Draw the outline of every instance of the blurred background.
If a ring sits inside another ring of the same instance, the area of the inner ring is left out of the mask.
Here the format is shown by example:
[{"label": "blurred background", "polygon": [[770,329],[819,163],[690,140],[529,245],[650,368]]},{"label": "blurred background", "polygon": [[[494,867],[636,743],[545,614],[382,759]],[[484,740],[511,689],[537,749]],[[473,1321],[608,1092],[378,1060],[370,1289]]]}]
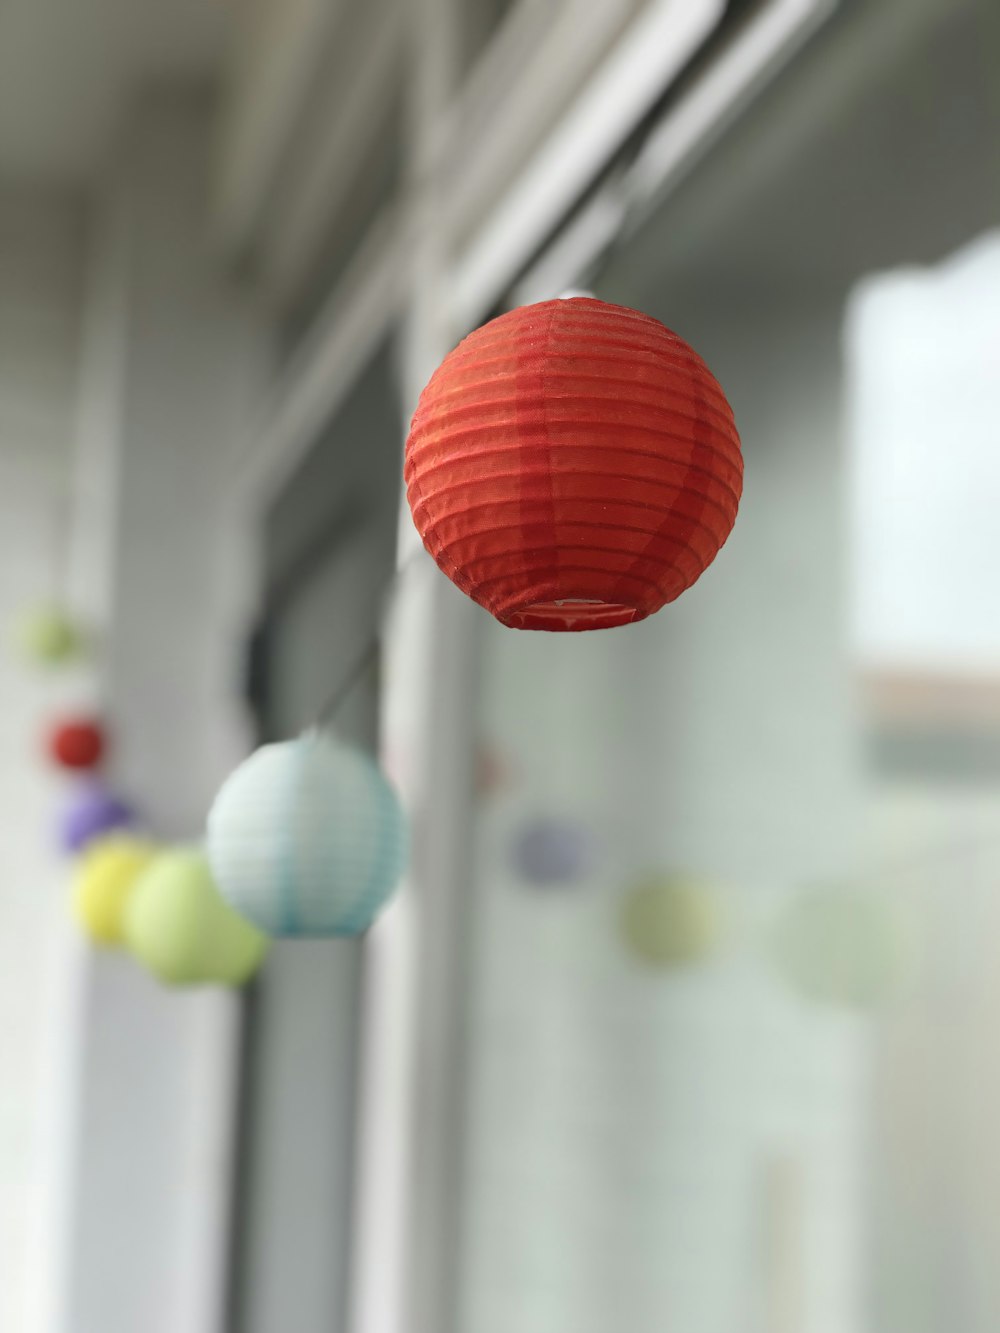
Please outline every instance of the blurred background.
[{"label": "blurred background", "polygon": [[[0,611],[8,635],[0,666],[0,1331],[8,1333],[994,1333],[1000,1325],[1000,16],[994,0],[4,0],[0,5]],[[699,585],[647,623],[592,635],[506,631],[452,588],[423,555],[401,496],[402,444],[419,388],[460,336],[501,310],[579,289],[649,312],[694,344],[727,391],[743,440],[747,483],[734,535]],[[363,941],[280,942],[246,991],[164,989],[125,956],[86,943],[66,910],[70,872],[53,832],[66,785],[42,753],[51,718],[99,712],[114,742],[108,771],[158,837],[197,840],[218,783],[258,739],[288,738],[312,723],[377,632],[383,660],[343,697],[337,729],[379,754],[411,813],[413,862],[397,900]],[[62,654],[67,623],[87,644]]]}]

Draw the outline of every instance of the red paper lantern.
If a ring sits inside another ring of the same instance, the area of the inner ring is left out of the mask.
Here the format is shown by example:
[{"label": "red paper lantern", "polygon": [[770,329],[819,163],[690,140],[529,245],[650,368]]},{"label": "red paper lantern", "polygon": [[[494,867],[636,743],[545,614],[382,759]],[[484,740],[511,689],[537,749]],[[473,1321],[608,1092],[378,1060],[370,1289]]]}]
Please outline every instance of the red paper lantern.
[{"label": "red paper lantern", "polygon": [[607,628],[641,620],[681,594],[709,565],[733,528],[742,489],[743,459],[731,409],[719,385],[698,355],[682,339],[650,316],[590,298],[573,298],[517,308],[473,332],[444,360],[421,395],[407,441],[405,475],[413,520],[436,563],[456,585],[508,627],[564,631]]},{"label": "red paper lantern", "polygon": [[80,719],[64,722],[53,728],[49,738],[49,751],[53,760],[61,767],[77,770],[84,770],[96,767],[102,759],[106,746],[105,732],[98,722]]}]

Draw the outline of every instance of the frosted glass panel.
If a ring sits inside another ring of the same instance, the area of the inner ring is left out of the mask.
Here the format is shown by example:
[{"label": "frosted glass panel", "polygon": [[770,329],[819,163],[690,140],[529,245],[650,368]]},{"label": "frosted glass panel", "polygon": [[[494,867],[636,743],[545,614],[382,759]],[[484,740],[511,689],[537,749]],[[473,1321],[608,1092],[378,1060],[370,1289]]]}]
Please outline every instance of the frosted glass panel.
[{"label": "frosted glass panel", "polygon": [[992,232],[932,269],[903,269],[867,280],[854,295],[847,336],[848,380],[852,406],[855,632],[860,657],[872,664],[943,670],[995,670],[1000,664],[1000,618],[983,612],[994,600],[1000,560],[1000,456],[996,393],[1000,384],[1000,232]]}]

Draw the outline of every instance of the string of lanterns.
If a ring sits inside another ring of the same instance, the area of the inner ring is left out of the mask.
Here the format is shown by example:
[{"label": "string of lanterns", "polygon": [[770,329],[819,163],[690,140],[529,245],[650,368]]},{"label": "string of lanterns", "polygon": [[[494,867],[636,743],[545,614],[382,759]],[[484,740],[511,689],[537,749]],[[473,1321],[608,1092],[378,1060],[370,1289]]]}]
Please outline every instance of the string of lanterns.
[{"label": "string of lanterns", "polygon": [[[718,383],[692,348],[653,318],[585,296],[515,309],[470,334],[442,363],[420,397],[406,445],[404,476],[413,519],[428,551],[452,582],[509,628],[566,632],[618,627],[641,621],[689,588],[712,562],[735,523],[742,487],[742,454],[731,410]],[[50,759],[82,777],[59,816],[59,845],[79,858],[72,903],[82,926],[101,946],[126,948],[161,980],[174,984],[243,984],[263,962],[269,937],[348,936],[363,934],[386,904],[406,867],[406,822],[394,790],[372,758],[319,729],[257,750],[225,781],[209,812],[204,848],[159,848],[139,834],[137,813],[99,775],[109,742],[100,717],[65,717],[49,731]],[[775,930],[771,959],[790,983],[812,993],[864,1004],[879,993],[878,978],[892,971],[892,929],[863,895],[822,893],[795,901]],[[622,944],[647,967],[671,969],[704,962],[725,936],[719,897],[711,887],[688,877],[658,873],[638,880],[622,897],[619,925]],[[524,827],[512,852],[519,875],[534,885],[566,885],[592,872],[596,848],[591,830],[551,817]],[[62,610],[45,607],[25,619],[19,634],[22,650],[45,665],[63,665],[82,654],[87,638]],[[872,943],[858,963],[860,936]]]},{"label": "string of lanterns", "polygon": [[[99,715],[83,712],[65,715],[50,725],[44,737],[44,752],[50,763],[70,777],[69,791],[56,816],[55,837],[60,850],[75,861],[69,904],[84,935],[98,948],[127,951],[161,981],[170,985],[241,985],[255,974],[266,952],[268,938],[232,910],[220,896],[203,854],[196,848],[163,847],[139,831],[143,822],[134,806],[114,790],[102,773],[111,748],[107,726]],[[15,643],[21,655],[36,667],[55,671],[84,663],[95,641],[63,607],[47,604],[24,614],[15,628]]]},{"label": "string of lanterns", "polygon": [[[718,383],[695,351],[655,319],[585,296],[515,309],[470,334],[442,363],[420,397],[406,445],[404,475],[412,516],[426,549],[454,584],[509,628],[568,632],[618,627],[643,620],[689,588],[712,562],[733,528],[742,490],[743,460],[732,412]],[[370,759],[315,732],[256,751],[223,785],[208,818],[207,858],[225,901],[270,936],[351,935],[365,930],[388,899],[405,866],[405,824],[393,790]],[[642,878],[623,895],[619,922],[622,944],[647,967],[673,969],[705,962],[726,935],[720,897],[710,886],[690,877],[659,874]],[[591,873],[596,855],[593,833],[570,820],[547,818],[523,828],[512,851],[519,875],[534,885],[567,885]],[[816,935],[825,938],[829,903],[814,914],[810,899],[773,929],[783,945],[768,952],[794,986],[795,965]],[[868,988],[843,984],[843,970],[827,968],[829,983],[812,994],[858,1004],[876,996],[879,961],[889,954],[877,945],[869,951]],[[832,911],[849,923],[847,935],[865,929],[845,894]],[[806,965],[812,982],[822,970]],[[876,909],[868,922],[881,930]]]},{"label": "string of lanterns", "polygon": [[78,779],[59,818],[58,835],[62,851],[77,859],[71,898],[73,913],[86,936],[100,948],[126,950],[163,983],[179,986],[209,984],[240,986],[254,975],[266,954],[267,938],[232,910],[221,898],[203,854],[195,848],[162,847],[134,830],[141,823],[134,808],[107,785],[96,770],[108,751],[106,731],[100,721],[91,718],[63,721],[51,732],[47,753],[61,767],[84,777]]},{"label": "string of lanterns", "polygon": [[[811,1006],[857,1012],[874,1011],[910,993],[919,976],[920,957],[913,917],[887,892],[876,874],[869,883],[838,883],[795,890],[754,926],[738,925],[729,908],[732,896],[720,885],[686,873],[650,870],[627,883],[614,895],[617,936],[624,954],[649,978],[687,975],[715,960],[739,942],[759,958],[787,994]],[[547,825],[532,821],[513,840],[512,867],[521,879],[535,888],[599,882],[592,865],[568,858],[559,842],[557,860],[543,862],[547,874],[522,859],[523,840]],[[561,837],[566,829],[556,824]]]},{"label": "string of lanterns", "polygon": [[[477,330],[448,356],[421,396],[406,447],[405,478],[413,516],[427,549],[456,584],[510,627],[556,630],[596,629],[637,622],[680,594],[711,562],[733,525],[742,485],[742,458],[732,413],[718,384],[695,352],[656,320],[585,296],[518,309]],[[100,718],[70,716],[51,728],[47,751],[57,765],[85,777],[60,816],[59,841],[68,854],[81,856],[73,898],[78,920],[97,943],[128,948],[158,976],[170,982],[243,981],[260,965],[266,936],[357,935],[368,928],[401,877],[406,857],[405,820],[393,789],[370,758],[318,731],[258,750],[226,780],[209,813],[205,850],[158,849],[135,833],[137,813],[98,776],[109,742]],[[61,665],[81,654],[86,637],[59,607],[35,611],[20,627],[21,647],[41,663]],[[571,879],[589,852],[564,829],[539,826],[522,841],[521,862],[541,880]]]},{"label": "string of lanterns", "polygon": [[[626,881],[613,895],[615,934],[625,957],[650,978],[687,975],[727,953],[749,947],[788,994],[812,1005],[857,1011],[873,1010],[907,992],[916,978],[919,957],[913,921],[885,888],[886,871],[871,874],[865,882],[834,883],[790,892],[762,918],[749,922],[731,910],[733,902],[747,896],[698,875],[671,869],[648,869]],[[523,821],[509,833],[509,868],[517,880],[534,891],[590,890],[596,902],[606,901],[609,851],[598,826],[564,817],[534,816]]]},{"label": "string of lanterns", "polygon": [[[743,467],[739,436],[724,392],[696,352],[654,318],[583,295],[515,309],[475,331],[447,356],[420,396],[406,445],[404,475],[414,524],[437,566],[464,592],[509,628],[576,632],[624,626],[644,619],[686,591],[710,565],[733,528],[742,491]],[[60,847],[78,859],[71,902],[83,930],[100,947],[126,949],[159,980],[172,985],[242,985],[260,969],[271,937],[354,937],[366,931],[389,900],[406,866],[407,824],[394,789],[373,759],[318,726],[300,737],[259,748],[225,780],[209,812],[204,847],[160,847],[141,834],[138,813],[100,774],[110,743],[100,716],[65,716],[48,731],[49,759],[78,778],[57,821]],[[823,888],[794,898],[770,929],[765,954],[789,986],[813,999],[857,1006],[873,1005],[892,993],[904,969],[897,928],[882,903],[866,893]],[[702,964],[717,953],[727,932],[722,898],[715,888],[691,876],[654,872],[635,881],[620,896],[618,927],[622,946],[645,968],[669,972]],[[569,885],[594,874],[598,848],[593,830],[567,818],[542,817],[522,828],[512,847],[512,865],[523,880],[537,887]],[[17,627],[20,650],[40,666],[63,667],[87,653],[88,636],[63,608],[37,607]],[[377,648],[375,641],[320,715],[326,724]],[[496,755],[476,778],[484,793],[503,783]]]},{"label": "string of lanterns", "polygon": [[[270,935],[341,936],[363,934],[396,885],[406,860],[406,825],[397,796],[370,756],[317,730],[295,740],[263,747],[227,779],[210,812],[206,847],[162,847],[138,831],[142,822],[133,806],[111,788],[100,772],[110,750],[107,728],[100,717],[84,714],[63,717],[47,729],[44,751],[51,763],[71,776],[73,784],[56,820],[59,849],[76,860],[71,897],[73,915],[88,938],[99,948],[126,950],[161,982],[176,986],[215,984],[237,987],[252,978],[264,960]],[[48,667],[79,660],[79,653],[53,652],[53,641],[83,643],[67,618],[59,633],[18,635],[19,648],[32,660]],[[373,657],[373,644],[323,711],[331,715]]]}]

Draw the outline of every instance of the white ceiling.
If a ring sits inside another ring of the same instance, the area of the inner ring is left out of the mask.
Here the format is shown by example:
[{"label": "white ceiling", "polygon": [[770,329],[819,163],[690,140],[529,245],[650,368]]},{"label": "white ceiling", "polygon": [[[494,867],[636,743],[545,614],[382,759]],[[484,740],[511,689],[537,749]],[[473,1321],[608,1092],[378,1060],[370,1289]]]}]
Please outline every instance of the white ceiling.
[{"label": "white ceiling", "polygon": [[0,179],[66,183],[83,180],[99,167],[133,87],[147,78],[205,76],[217,66],[233,16],[233,0],[0,0]]}]

